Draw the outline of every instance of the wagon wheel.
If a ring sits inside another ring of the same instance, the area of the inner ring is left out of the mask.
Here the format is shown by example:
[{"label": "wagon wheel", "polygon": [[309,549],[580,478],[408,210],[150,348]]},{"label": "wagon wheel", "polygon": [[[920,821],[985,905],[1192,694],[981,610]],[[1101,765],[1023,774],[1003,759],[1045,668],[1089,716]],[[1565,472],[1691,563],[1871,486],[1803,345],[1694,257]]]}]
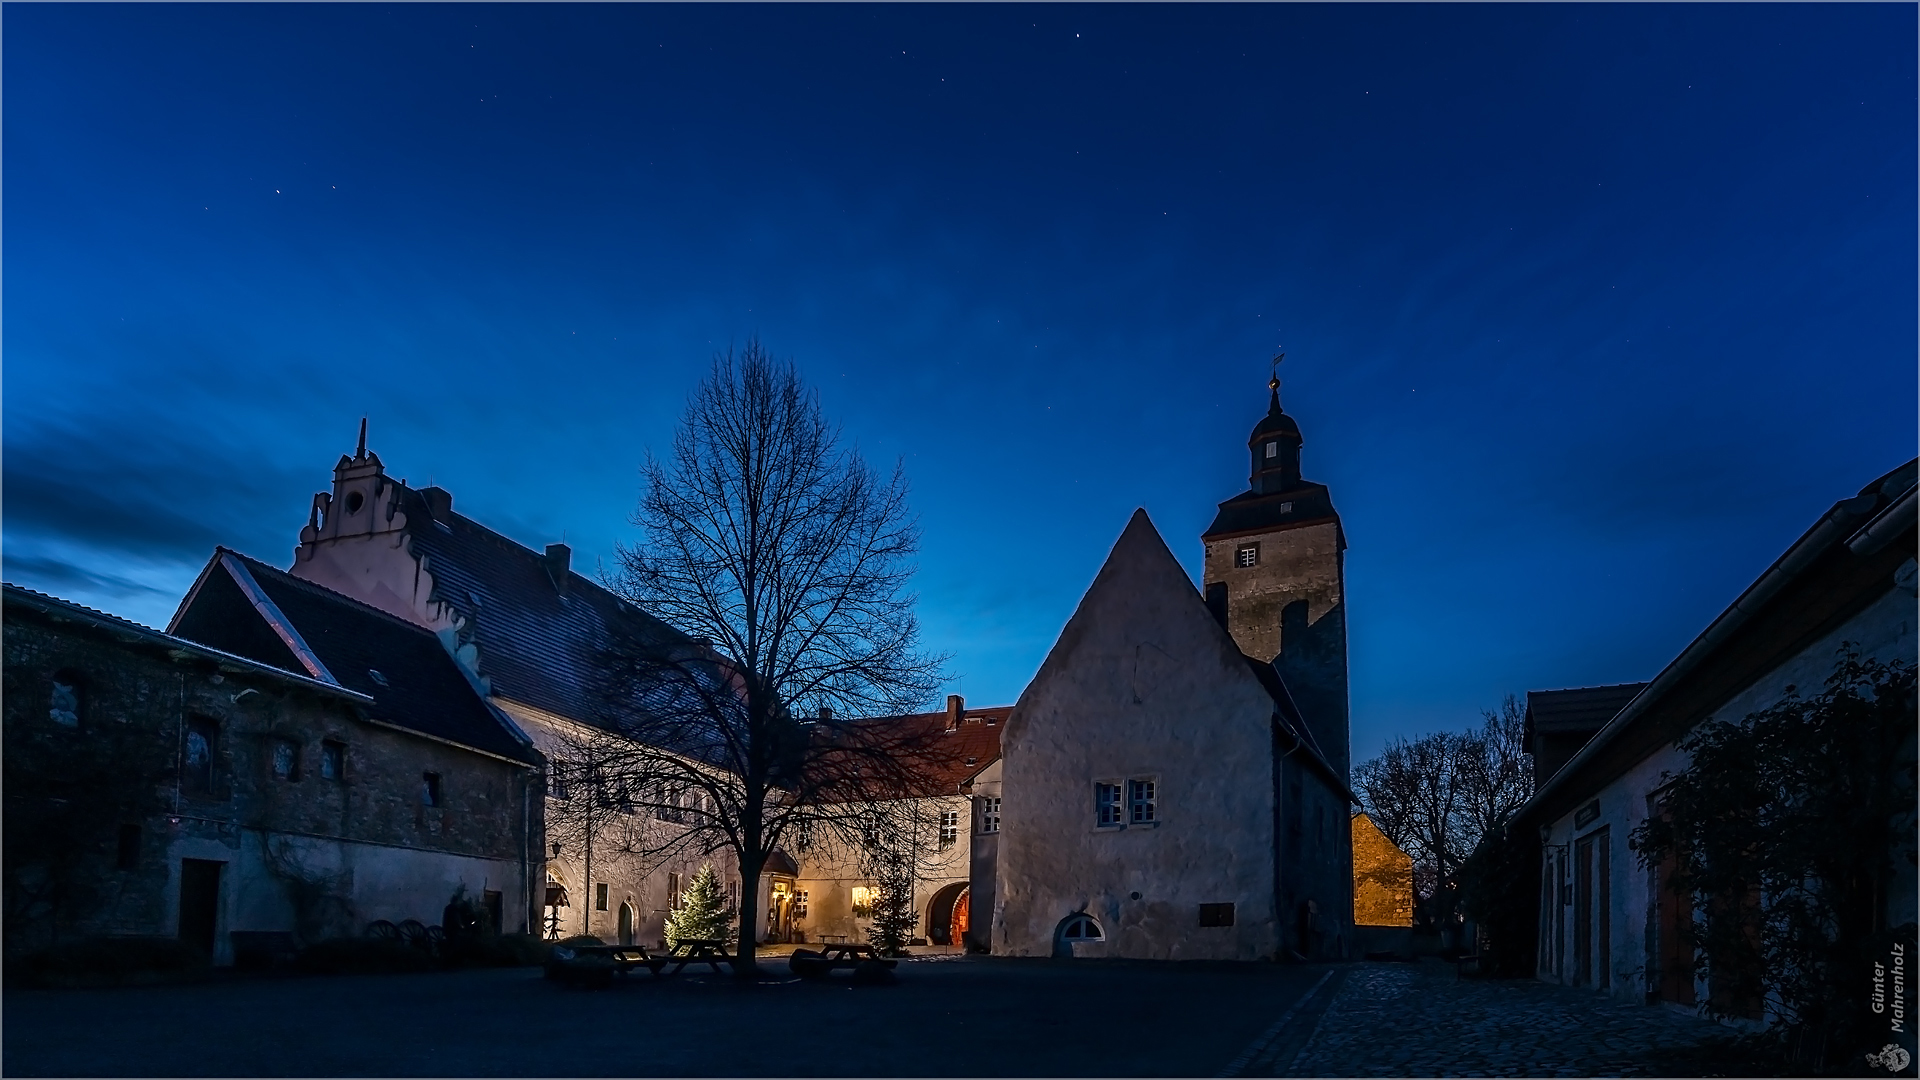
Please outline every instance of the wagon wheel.
[{"label": "wagon wheel", "polygon": [[425,949],[430,948],[426,927],[418,921],[413,919],[408,919],[398,925],[398,931],[400,940],[413,947]]},{"label": "wagon wheel", "polygon": [[435,956],[441,956],[448,938],[444,930],[440,925],[434,925],[426,928],[425,935],[425,947]]},{"label": "wagon wheel", "polygon": [[368,924],[365,930],[365,936],[378,940],[393,941],[399,940],[401,936],[400,931],[393,923],[387,920],[378,920]]}]

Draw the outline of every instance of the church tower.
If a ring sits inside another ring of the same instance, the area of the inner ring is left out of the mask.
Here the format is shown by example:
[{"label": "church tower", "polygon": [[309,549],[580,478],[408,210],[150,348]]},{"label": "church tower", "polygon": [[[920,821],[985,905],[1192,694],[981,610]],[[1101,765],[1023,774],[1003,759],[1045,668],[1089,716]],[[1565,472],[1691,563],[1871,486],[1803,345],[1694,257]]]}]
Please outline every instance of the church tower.
[{"label": "church tower", "polygon": [[1205,599],[1244,653],[1261,660],[1273,660],[1328,762],[1345,778],[1350,767],[1347,646],[1344,605],[1344,533],[1326,487],[1301,478],[1300,453],[1303,442],[1297,423],[1281,409],[1277,373],[1270,382],[1270,408],[1249,435],[1250,489],[1220,504],[1216,518],[1203,535]]}]

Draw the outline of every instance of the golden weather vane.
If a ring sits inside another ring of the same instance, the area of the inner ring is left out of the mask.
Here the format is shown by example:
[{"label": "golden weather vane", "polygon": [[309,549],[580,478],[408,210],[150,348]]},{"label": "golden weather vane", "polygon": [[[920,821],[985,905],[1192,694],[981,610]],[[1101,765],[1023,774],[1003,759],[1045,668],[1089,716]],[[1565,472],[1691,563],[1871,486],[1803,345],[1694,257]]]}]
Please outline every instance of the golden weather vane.
[{"label": "golden weather vane", "polygon": [[1278,391],[1279,381],[1277,375],[1278,366],[1284,359],[1286,354],[1283,350],[1278,352],[1271,362],[1272,366],[1272,374],[1269,384],[1270,389]]}]

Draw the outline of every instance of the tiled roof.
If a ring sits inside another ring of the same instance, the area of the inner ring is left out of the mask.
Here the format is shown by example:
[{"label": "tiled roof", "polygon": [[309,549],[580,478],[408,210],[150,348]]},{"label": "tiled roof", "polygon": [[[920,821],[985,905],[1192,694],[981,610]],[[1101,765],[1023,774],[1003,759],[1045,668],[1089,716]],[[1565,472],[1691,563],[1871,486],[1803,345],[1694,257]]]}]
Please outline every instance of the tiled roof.
[{"label": "tiled roof", "polygon": [[495,696],[582,722],[599,724],[606,715],[603,652],[614,639],[684,640],[684,636],[581,574],[567,570],[559,588],[545,556],[444,507],[435,514],[423,493],[395,484],[414,552],[422,556],[435,584],[432,599],[450,606],[464,621],[460,639],[477,647],[479,669]]},{"label": "tiled roof", "polygon": [[1647,682],[1570,689],[1528,692],[1526,720],[1528,737],[1535,732],[1560,733],[1593,732],[1598,730],[1649,684]]},{"label": "tiled roof", "polygon": [[337,684],[323,682],[301,672],[177,636],[67,600],[6,582],[3,587],[6,607],[22,606],[59,620],[70,620],[89,625],[124,641],[153,646],[175,655],[193,656],[213,661],[224,670],[262,676],[324,694],[356,701],[365,701],[367,696]]},{"label": "tiled roof", "polygon": [[1219,504],[1216,517],[1202,536],[1210,537],[1304,524],[1336,517],[1328,489],[1323,485],[1303,481],[1298,486],[1283,492],[1267,494],[1247,491]]},{"label": "tiled roof", "polygon": [[434,632],[225,548],[219,549],[177,615],[172,630],[176,635],[248,655],[269,651],[259,627],[271,617],[248,594],[248,579],[284,618],[297,643],[304,645],[323,668],[325,678],[373,699],[364,709],[369,718],[525,764],[539,761],[538,756],[471,684]]},{"label": "tiled roof", "polygon": [[[1012,706],[966,709],[958,726],[949,728],[949,715],[946,711],[868,718],[832,725],[823,724],[815,730],[826,738],[861,741],[863,733],[873,732],[905,774],[876,779],[886,789],[882,797],[933,797],[962,794],[967,783],[1001,756],[1001,734]],[[899,783],[905,790],[890,790]],[[831,753],[824,759],[831,767]]]}]

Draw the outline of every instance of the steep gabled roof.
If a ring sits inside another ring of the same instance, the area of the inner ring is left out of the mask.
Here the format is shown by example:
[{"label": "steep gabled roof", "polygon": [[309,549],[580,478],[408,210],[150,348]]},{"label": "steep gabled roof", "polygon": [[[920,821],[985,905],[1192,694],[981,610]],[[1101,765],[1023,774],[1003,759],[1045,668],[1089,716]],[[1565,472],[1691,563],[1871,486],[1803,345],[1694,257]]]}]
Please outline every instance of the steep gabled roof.
[{"label": "steep gabled roof", "polygon": [[303,669],[315,680],[349,689],[371,700],[363,709],[369,719],[518,763],[535,764],[540,758],[502,715],[490,706],[458,666],[437,635],[407,621],[227,549],[219,547],[175,616],[168,633],[280,667]]},{"label": "steep gabled roof", "polygon": [[458,513],[444,503],[430,504],[427,494],[395,483],[413,552],[422,557],[435,585],[432,599],[448,605],[462,620],[461,641],[476,646],[481,673],[496,696],[581,722],[600,724],[611,700],[605,686],[604,651],[618,641],[687,642],[685,636],[572,569],[561,570],[546,557]]},{"label": "steep gabled roof", "polygon": [[304,673],[177,636],[66,600],[7,582],[0,588],[11,619],[24,609],[50,621],[75,625],[125,645],[149,649],[176,660],[189,658],[208,662],[222,672],[266,678],[278,683],[325,696],[363,704],[371,703],[370,696],[337,684],[318,680]]}]

